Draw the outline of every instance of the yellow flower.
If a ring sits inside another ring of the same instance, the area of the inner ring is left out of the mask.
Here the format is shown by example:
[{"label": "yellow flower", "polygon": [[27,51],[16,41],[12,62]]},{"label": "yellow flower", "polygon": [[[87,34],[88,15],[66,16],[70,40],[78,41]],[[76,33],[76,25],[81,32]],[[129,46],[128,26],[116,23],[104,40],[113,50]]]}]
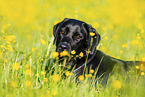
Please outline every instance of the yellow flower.
[{"label": "yellow flower", "polygon": [[77,19],[78,17],[78,15],[74,15],[74,18]]},{"label": "yellow flower", "polygon": [[106,52],[108,50],[106,46],[103,46],[102,48],[103,52]]},{"label": "yellow flower", "polygon": [[143,72],[141,72],[142,77],[145,73]]},{"label": "yellow flower", "polygon": [[47,90],[47,94],[51,93],[49,92],[51,91]]},{"label": "yellow flower", "polygon": [[0,50],[0,59],[2,56],[2,52]]},{"label": "yellow flower", "polygon": [[94,32],[90,32],[90,35],[93,36],[96,34]]},{"label": "yellow flower", "polygon": [[7,45],[8,49],[11,51],[13,51],[12,45]]},{"label": "yellow flower", "polygon": [[6,59],[4,61],[5,63],[8,62]]},{"label": "yellow flower", "polygon": [[57,95],[57,91],[53,90],[52,95],[55,95],[53,96]]},{"label": "yellow flower", "polygon": [[8,22],[7,27],[10,27],[12,25],[9,23]]},{"label": "yellow flower", "polygon": [[92,69],[91,68],[90,73],[94,73],[94,70]]},{"label": "yellow flower", "polygon": [[32,48],[33,53],[36,49],[34,48]]},{"label": "yellow flower", "polygon": [[145,71],[145,67],[144,64],[141,64],[140,66],[140,70],[143,71]]},{"label": "yellow flower", "polygon": [[53,81],[57,82],[58,81],[61,79],[61,76],[58,74],[54,75],[51,76]]},{"label": "yellow flower", "polygon": [[1,45],[1,48],[4,48],[6,46]]},{"label": "yellow flower", "polygon": [[81,81],[84,80],[84,76],[82,75],[81,75],[77,78]]},{"label": "yellow flower", "polygon": [[1,29],[1,33],[5,33],[4,29]]},{"label": "yellow flower", "polygon": [[83,53],[82,52],[78,55],[82,57],[83,57]]},{"label": "yellow flower", "polygon": [[105,31],[107,30],[106,27],[103,27],[102,30]]},{"label": "yellow flower", "polygon": [[20,64],[16,62],[15,64],[14,62],[12,66],[14,70],[18,70],[20,68]]},{"label": "yellow flower", "polygon": [[10,44],[12,44],[8,41],[5,43]]},{"label": "yellow flower", "polygon": [[71,54],[75,55],[73,54],[76,54],[76,52],[77,51],[73,50],[72,49]]},{"label": "yellow flower", "polygon": [[112,86],[115,90],[119,90],[121,87],[121,82],[119,80],[116,80],[112,81]]},{"label": "yellow flower", "polygon": [[139,69],[139,66],[136,66],[136,69]]},{"label": "yellow flower", "polygon": [[24,67],[28,69],[29,67],[29,65],[27,63]]},{"label": "yellow flower", "polygon": [[48,82],[48,78],[44,78],[44,82]]},{"label": "yellow flower", "polygon": [[45,75],[47,73],[45,71],[41,71],[41,75]]},{"label": "yellow flower", "polygon": [[108,40],[108,37],[106,35],[104,39],[107,40]]},{"label": "yellow flower", "polygon": [[85,74],[85,77],[92,77],[92,74]]},{"label": "yellow flower", "polygon": [[26,81],[25,84],[27,86],[31,86],[31,81]]},{"label": "yellow flower", "polygon": [[52,55],[54,57],[58,57],[59,55],[59,53],[57,52],[53,52]]},{"label": "yellow flower", "polygon": [[27,74],[25,75],[30,75],[31,71],[30,69],[26,69],[25,73]]},{"label": "yellow flower", "polygon": [[110,30],[113,30],[114,28],[115,27],[111,24],[108,25]]},{"label": "yellow flower", "polygon": [[17,83],[15,81],[11,81],[11,86],[15,88],[17,87]]},{"label": "yellow flower", "polygon": [[65,56],[69,55],[68,51],[64,51],[60,53],[60,56]]},{"label": "yellow flower", "polygon": [[17,38],[15,37],[17,36],[12,35],[8,35],[4,37],[6,38],[5,39],[8,41],[12,41]]},{"label": "yellow flower", "polygon": [[144,29],[141,29],[140,33],[144,33]]},{"label": "yellow flower", "polygon": [[129,59],[134,60],[134,56],[133,56]]},{"label": "yellow flower", "polygon": [[41,39],[42,46],[43,45],[47,44],[45,43],[47,42],[43,39]]},{"label": "yellow flower", "polygon": [[66,71],[65,75],[68,76],[74,74],[72,72]]},{"label": "yellow flower", "polygon": [[120,49],[120,53],[123,53],[122,49],[121,51]]},{"label": "yellow flower", "polygon": [[100,27],[99,23],[95,22],[94,21],[93,25],[95,28],[99,28]]},{"label": "yellow flower", "polygon": [[78,10],[75,10],[74,13],[78,13]]},{"label": "yellow flower", "polygon": [[128,46],[127,42],[126,44],[122,44],[122,48],[124,48],[128,47]]},{"label": "yellow flower", "polygon": [[137,27],[138,29],[142,29],[143,25],[142,24],[138,24]]}]

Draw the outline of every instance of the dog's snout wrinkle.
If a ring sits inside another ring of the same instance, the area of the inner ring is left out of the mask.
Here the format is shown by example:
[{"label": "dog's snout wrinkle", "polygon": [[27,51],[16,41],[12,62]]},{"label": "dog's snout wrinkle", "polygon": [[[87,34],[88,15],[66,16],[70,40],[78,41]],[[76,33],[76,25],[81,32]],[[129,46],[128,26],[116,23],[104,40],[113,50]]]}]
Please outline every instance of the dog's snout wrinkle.
[{"label": "dog's snout wrinkle", "polygon": [[68,44],[60,43],[57,48],[57,51],[60,52],[65,51],[69,51],[69,46],[67,45]]}]

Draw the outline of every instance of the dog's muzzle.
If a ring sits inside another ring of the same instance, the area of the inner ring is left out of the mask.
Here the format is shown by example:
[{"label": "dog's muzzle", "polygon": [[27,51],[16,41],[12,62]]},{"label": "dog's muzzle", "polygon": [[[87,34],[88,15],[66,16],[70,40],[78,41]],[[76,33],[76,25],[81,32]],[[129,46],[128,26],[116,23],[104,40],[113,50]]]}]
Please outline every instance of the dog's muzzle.
[{"label": "dog's muzzle", "polygon": [[68,51],[69,53],[69,45],[62,43],[60,43],[57,48],[57,52],[59,52]]}]

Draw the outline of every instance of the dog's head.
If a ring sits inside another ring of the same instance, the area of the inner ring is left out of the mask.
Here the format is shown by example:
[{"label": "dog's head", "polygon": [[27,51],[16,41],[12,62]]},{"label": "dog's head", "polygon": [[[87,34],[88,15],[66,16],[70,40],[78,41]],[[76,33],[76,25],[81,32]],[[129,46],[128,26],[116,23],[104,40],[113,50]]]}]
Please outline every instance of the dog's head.
[{"label": "dog's head", "polygon": [[[90,50],[90,54],[93,54],[96,49],[96,46],[99,44],[100,40],[100,36],[97,32],[92,26],[87,24],[87,23],[78,20],[65,18],[64,20],[55,25],[53,29],[53,33],[55,38],[54,39],[54,44],[56,44],[56,51],[60,53],[64,51],[68,51],[70,54],[72,50],[75,50],[76,51],[76,55],[77,55],[81,52],[83,52],[83,53],[89,49],[90,48],[91,48]],[[94,36],[91,36],[90,33],[94,33]],[[92,38],[92,43],[91,41]]]}]

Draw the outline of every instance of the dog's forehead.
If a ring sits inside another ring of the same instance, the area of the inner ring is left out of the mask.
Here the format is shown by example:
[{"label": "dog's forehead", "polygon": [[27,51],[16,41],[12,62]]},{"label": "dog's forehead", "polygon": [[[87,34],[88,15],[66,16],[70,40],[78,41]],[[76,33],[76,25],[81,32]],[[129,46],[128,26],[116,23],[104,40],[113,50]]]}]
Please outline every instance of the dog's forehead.
[{"label": "dog's forehead", "polygon": [[65,25],[61,27],[63,31],[64,30],[69,29],[69,31],[80,31],[81,29],[80,25],[74,24],[76,25],[68,24],[66,25]]}]

